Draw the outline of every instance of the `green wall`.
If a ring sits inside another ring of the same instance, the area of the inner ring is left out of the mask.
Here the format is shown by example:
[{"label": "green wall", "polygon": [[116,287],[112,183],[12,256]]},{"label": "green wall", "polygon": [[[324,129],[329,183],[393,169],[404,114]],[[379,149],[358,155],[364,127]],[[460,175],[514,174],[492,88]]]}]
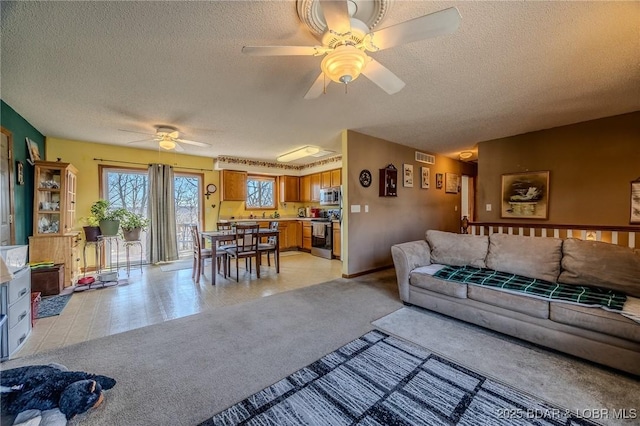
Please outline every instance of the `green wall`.
[{"label": "green wall", "polygon": [[28,244],[28,237],[32,235],[33,223],[33,199],[34,195],[33,187],[34,167],[27,162],[28,154],[25,139],[27,137],[37,143],[42,157],[45,151],[44,146],[45,137],[34,127],[18,113],[1,99],[0,101],[0,125],[12,133],[14,161],[21,161],[24,165],[24,185],[15,184],[14,188],[15,214],[15,230],[16,244]]}]

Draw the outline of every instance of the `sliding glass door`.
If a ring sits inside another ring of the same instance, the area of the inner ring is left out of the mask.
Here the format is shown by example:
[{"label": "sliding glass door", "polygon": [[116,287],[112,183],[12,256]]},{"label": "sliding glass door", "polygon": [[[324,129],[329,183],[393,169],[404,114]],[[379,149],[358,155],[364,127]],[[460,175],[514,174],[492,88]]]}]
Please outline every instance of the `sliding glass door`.
[{"label": "sliding glass door", "polygon": [[[148,213],[148,173],[146,169],[121,168],[105,166],[100,166],[101,178],[101,197],[110,201],[113,208],[124,208],[146,217]],[[187,225],[196,224],[201,228],[202,204],[202,174],[175,173],[175,209],[177,238],[179,255],[183,257],[190,256],[192,252],[192,242]],[[142,251],[142,258],[147,263],[147,235],[144,231],[141,235]],[[119,262],[123,263],[126,259],[125,250],[121,249],[117,254]],[[138,262],[141,257],[139,253],[130,255],[132,263]],[[116,254],[114,250],[111,257],[115,261]]]}]

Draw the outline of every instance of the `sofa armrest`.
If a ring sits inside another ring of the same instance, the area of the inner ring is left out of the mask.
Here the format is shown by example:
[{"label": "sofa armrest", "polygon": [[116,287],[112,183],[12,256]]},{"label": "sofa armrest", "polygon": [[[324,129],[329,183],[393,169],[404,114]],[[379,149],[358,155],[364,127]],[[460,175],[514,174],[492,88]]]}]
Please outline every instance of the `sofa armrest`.
[{"label": "sofa armrest", "polygon": [[392,245],[391,251],[396,273],[400,297],[403,302],[409,302],[409,276],[411,271],[416,268],[422,266],[430,265],[430,248],[426,241],[422,240]]}]

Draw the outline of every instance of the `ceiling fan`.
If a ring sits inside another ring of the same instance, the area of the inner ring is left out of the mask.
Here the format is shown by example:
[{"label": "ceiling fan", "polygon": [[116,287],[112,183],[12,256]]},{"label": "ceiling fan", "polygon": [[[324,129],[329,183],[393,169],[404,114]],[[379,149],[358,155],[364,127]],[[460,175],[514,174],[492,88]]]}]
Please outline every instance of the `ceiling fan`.
[{"label": "ceiling fan", "polygon": [[365,52],[375,52],[407,43],[452,33],[457,30],[461,18],[457,9],[453,7],[419,17],[375,31],[371,32],[365,23],[352,17],[357,6],[353,0],[319,0],[327,26],[322,38],[322,46],[243,46],[242,53],[254,56],[291,56],[300,55],[325,56],[321,63],[322,72],[305,95],[305,99],[317,98],[325,91],[325,77],[335,82],[347,85],[362,74],[389,94],[398,93],[406,84],[392,72],[371,57]]},{"label": "ceiling fan", "polygon": [[126,132],[144,134],[153,137],[140,140],[128,142],[128,144],[142,143],[143,142],[154,141],[158,142],[159,147],[168,150],[173,150],[181,152],[185,149],[179,144],[195,145],[193,146],[208,147],[212,145],[205,143],[182,139],[179,138],[180,132],[174,126],[157,125],[155,134],[151,134],[140,132],[121,129],[118,130]]}]

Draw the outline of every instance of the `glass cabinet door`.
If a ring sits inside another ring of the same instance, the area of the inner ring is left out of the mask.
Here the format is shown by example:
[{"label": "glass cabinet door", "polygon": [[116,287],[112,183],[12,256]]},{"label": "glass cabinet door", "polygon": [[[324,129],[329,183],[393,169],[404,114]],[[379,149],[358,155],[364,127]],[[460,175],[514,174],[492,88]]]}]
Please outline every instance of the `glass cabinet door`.
[{"label": "glass cabinet door", "polygon": [[75,220],[76,190],[76,170],[71,164],[58,162],[36,161],[35,165],[34,200],[34,221],[33,232],[34,236],[62,235],[72,232]]},{"label": "glass cabinet door", "polygon": [[61,194],[62,174],[62,169],[56,169],[44,168],[38,167],[36,174],[36,202],[34,207],[36,208],[36,220],[34,233],[43,234],[57,234],[61,232],[60,216],[62,192]]},{"label": "glass cabinet door", "polygon": [[64,232],[70,232],[73,227],[75,222],[76,202],[76,178],[75,174],[68,170],[66,173],[66,196],[65,203],[66,207],[65,228]]}]

